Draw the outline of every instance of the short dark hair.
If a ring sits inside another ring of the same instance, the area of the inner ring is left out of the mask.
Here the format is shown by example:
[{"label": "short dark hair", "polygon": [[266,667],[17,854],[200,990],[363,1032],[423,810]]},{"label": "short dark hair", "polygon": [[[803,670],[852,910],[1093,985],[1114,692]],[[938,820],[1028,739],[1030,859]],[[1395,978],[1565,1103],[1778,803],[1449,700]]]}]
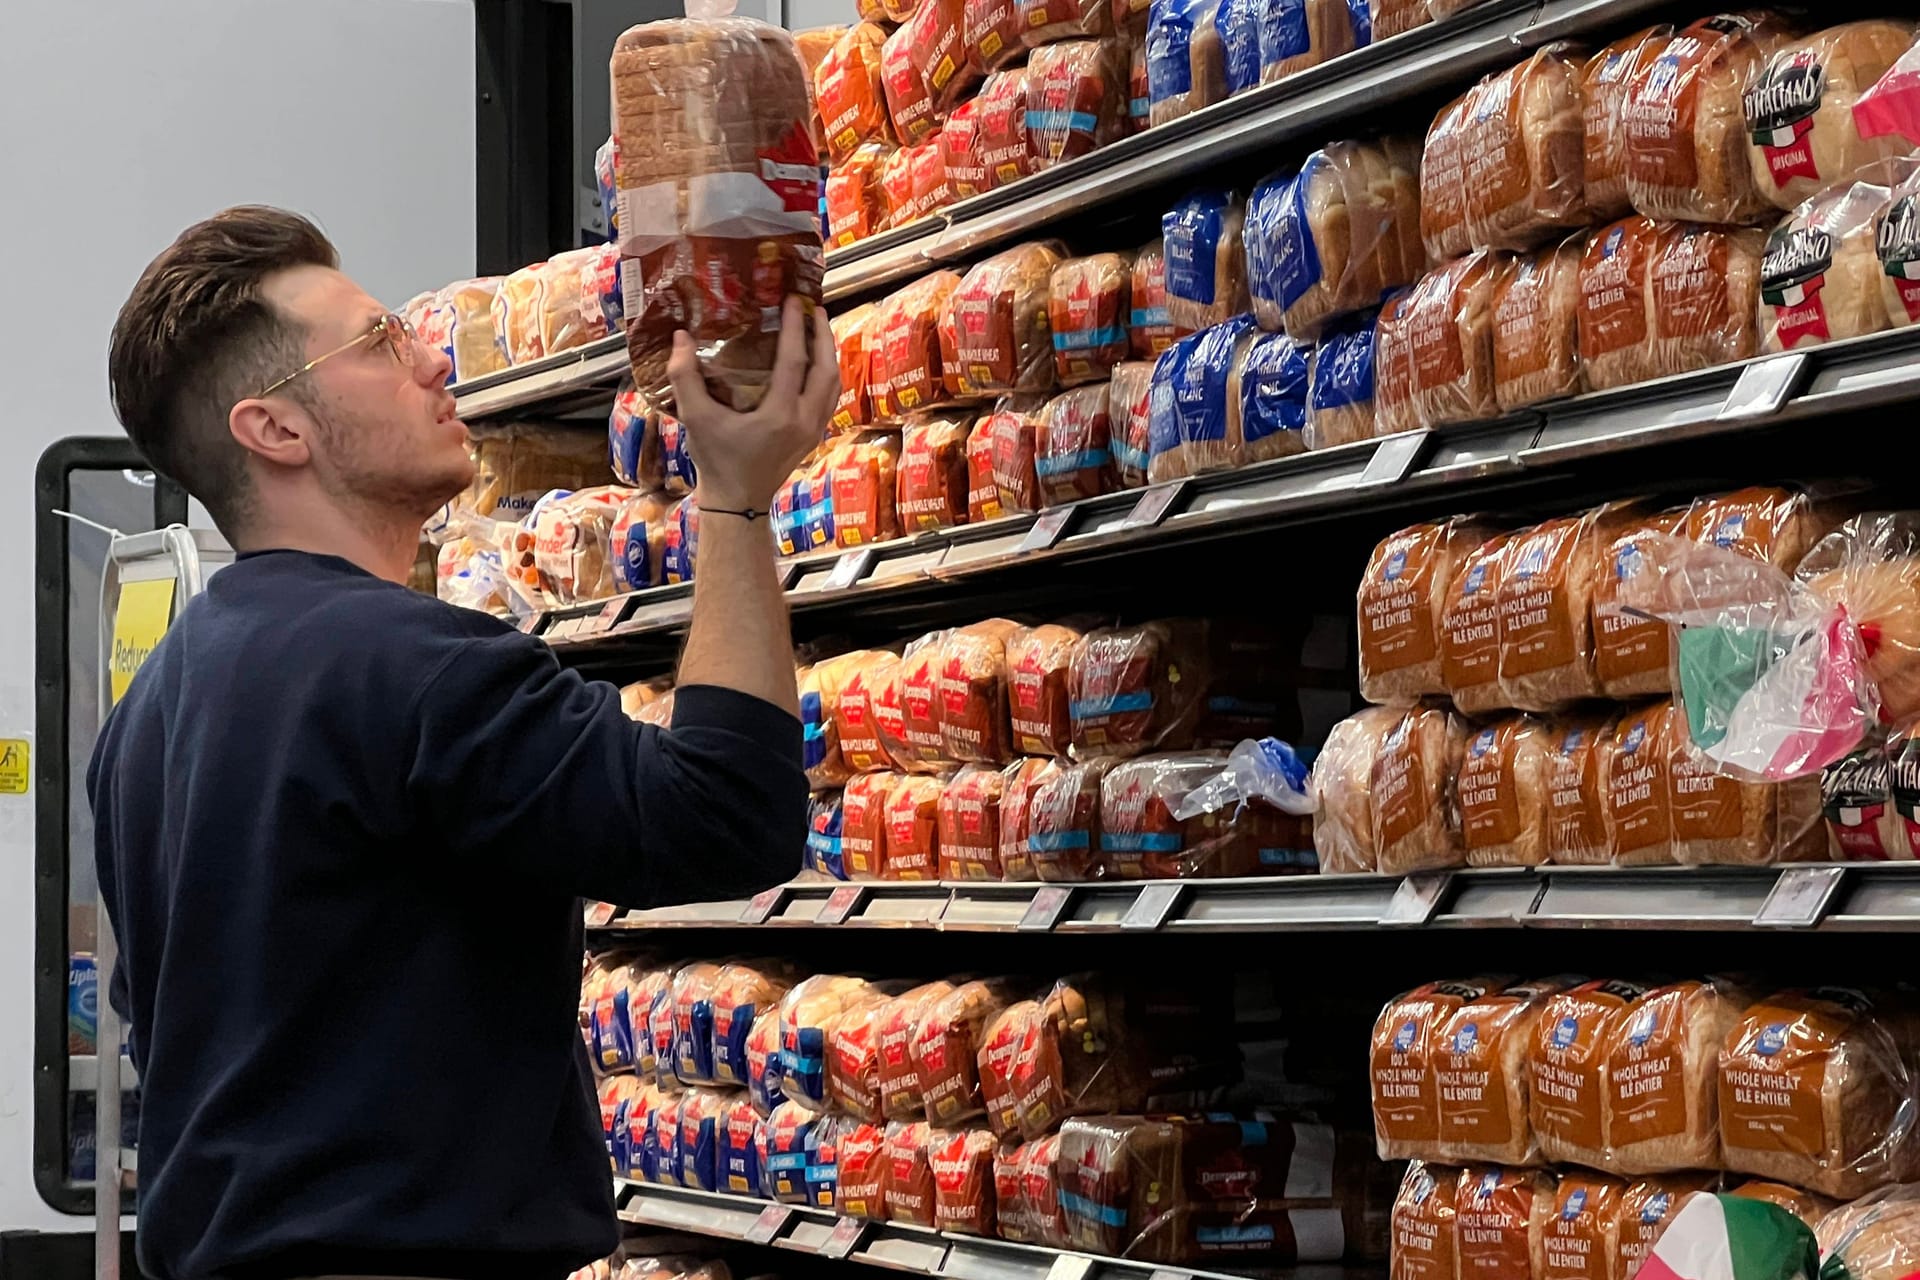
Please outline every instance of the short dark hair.
[{"label": "short dark hair", "polygon": [[225,531],[243,521],[249,500],[242,447],[232,438],[226,420],[232,406],[305,363],[305,327],[279,313],[261,296],[262,283],[279,272],[301,266],[338,267],[338,253],[325,235],[305,217],[270,206],[233,206],[187,229],[146,268],[115,320],[108,357],[110,387],[116,413],[132,441],[154,467],[196,496]]}]

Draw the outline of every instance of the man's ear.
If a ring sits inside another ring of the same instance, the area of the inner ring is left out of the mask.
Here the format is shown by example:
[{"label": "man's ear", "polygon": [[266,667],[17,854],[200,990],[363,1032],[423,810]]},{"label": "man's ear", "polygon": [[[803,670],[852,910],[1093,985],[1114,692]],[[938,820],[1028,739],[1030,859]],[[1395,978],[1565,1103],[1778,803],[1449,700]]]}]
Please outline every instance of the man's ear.
[{"label": "man's ear", "polygon": [[246,450],[272,465],[291,468],[307,465],[311,459],[309,436],[313,425],[309,417],[297,406],[282,398],[249,398],[237,402],[229,413],[229,429],[234,439]]}]

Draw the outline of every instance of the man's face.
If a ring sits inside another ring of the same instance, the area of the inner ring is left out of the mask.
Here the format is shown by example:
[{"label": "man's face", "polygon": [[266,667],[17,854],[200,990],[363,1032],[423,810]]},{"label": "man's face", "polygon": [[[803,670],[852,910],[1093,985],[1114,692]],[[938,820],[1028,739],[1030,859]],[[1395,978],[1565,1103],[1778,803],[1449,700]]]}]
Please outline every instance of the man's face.
[{"label": "man's face", "polygon": [[[449,363],[444,350],[414,343],[412,365],[404,364],[385,341],[363,343],[328,359],[303,376],[304,398],[316,423],[310,448],[315,475],[330,495],[423,520],[470,484],[473,474],[468,433],[445,386]],[[307,328],[306,358],[312,359],[370,331],[387,309],[338,271],[303,266],[268,283],[265,291],[272,304]]]}]

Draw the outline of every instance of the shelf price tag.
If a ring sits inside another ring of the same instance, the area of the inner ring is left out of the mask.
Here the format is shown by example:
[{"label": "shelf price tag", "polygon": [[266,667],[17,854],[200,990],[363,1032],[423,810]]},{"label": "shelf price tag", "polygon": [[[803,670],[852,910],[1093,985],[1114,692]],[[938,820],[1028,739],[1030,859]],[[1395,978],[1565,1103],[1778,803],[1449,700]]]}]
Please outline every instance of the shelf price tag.
[{"label": "shelf price tag", "polygon": [[1818,924],[1827,914],[1836,891],[1844,879],[1847,868],[1839,866],[1792,867],[1782,870],[1752,921],[1756,927],[1783,928],[1810,928]]},{"label": "shelf price tag", "polygon": [[588,903],[585,909],[584,920],[585,927],[592,928],[606,927],[612,920],[617,909],[609,903],[595,901]]},{"label": "shelf price tag", "polygon": [[1383,438],[1366,465],[1356,487],[1382,486],[1396,484],[1405,479],[1423,453],[1431,436],[1430,428],[1393,434]]},{"label": "shelf price tag", "polygon": [[1018,931],[1050,932],[1055,928],[1072,899],[1073,889],[1067,886],[1050,885],[1038,888],[1017,926]]},{"label": "shelf price tag", "polygon": [[768,1245],[779,1236],[794,1212],[794,1206],[783,1204],[772,1204],[765,1207],[748,1227],[743,1237],[746,1242],[761,1245]]},{"label": "shelf price tag", "polygon": [[1189,480],[1182,479],[1153,486],[1144,490],[1132,509],[1120,524],[1121,529],[1153,528],[1161,524],[1190,487]]},{"label": "shelf price tag", "polygon": [[1064,1253],[1056,1256],[1046,1275],[1045,1280],[1087,1280],[1094,1270],[1095,1260],[1087,1255],[1071,1253]]},{"label": "shelf price tag", "polygon": [[1123,931],[1145,931],[1158,930],[1164,925],[1183,896],[1186,888],[1184,883],[1176,881],[1151,883],[1144,886],[1123,917],[1120,926]]},{"label": "shelf price tag", "polygon": [[815,924],[825,926],[842,924],[858,908],[865,896],[867,887],[863,885],[850,884],[835,887],[816,917]]},{"label": "shelf price tag", "polygon": [[832,1260],[846,1260],[862,1242],[870,1225],[867,1220],[854,1217],[841,1217],[828,1237],[819,1248],[820,1255]]},{"label": "shelf price tag", "polygon": [[1808,353],[1800,351],[1756,361],[1745,365],[1718,416],[1720,420],[1735,420],[1766,417],[1778,412],[1803,384],[1809,365]]},{"label": "shelf price tag", "polygon": [[1419,926],[1430,921],[1452,883],[1453,873],[1448,870],[1412,873],[1401,881],[1380,920],[1382,926]]},{"label": "shelf price tag", "polygon": [[762,925],[782,904],[788,892],[788,886],[782,885],[758,893],[750,900],[742,911],[739,922],[748,925]]},{"label": "shelf price tag", "polygon": [[783,592],[791,592],[804,574],[804,566],[796,560],[784,565],[782,569],[781,586]]},{"label": "shelf price tag", "polygon": [[1078,507],[1074,504],[1046,510],[1040,514],[1016,549],[1016,554],[1049,550],[1059,542],[1078,515]]},{"label": "shelf price tag", "polygon": [[836,562],[822,589],[827,590],[843,590],[851,587],[866,577],[875,561],[876,553],[870,546],[845,551]]},{"label": "shelf price tag", "polygon": [[1155,1268],[1148,1280],[1195,1280],[1192,1273],[1176,1269],[1166,1268]]},{"label": "shelf price tag", "polygon": [[518,629],[521,633],[530,635],[535,633],[539,628],[543,615],[539,613],[534,613],[528,615],[520,621]]},{"label": "shelf price tag", "polygon": [[602,634],[608,632],[618,625],[632,601],[629,596],[620,596],[608,601],[603,607],[592,626],[592,632]]}]

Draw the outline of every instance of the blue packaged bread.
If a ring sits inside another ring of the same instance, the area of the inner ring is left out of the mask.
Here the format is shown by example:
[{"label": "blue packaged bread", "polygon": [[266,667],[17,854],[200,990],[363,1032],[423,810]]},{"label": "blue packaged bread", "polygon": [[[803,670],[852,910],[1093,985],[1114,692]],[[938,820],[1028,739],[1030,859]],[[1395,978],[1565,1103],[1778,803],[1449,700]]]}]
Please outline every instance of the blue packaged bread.
[{"label": "blue packaged bread", "polygon": [[1239,441],[1239,455],[1234,461],[1244,464],[1283,457],[1304,451],[1308,366],[1306,349],[1282,334],[1259,334],[1238,347],[1230,370],[1227,394],[1229,442]]},{"label": "blue packaged bread", "polygon": [[1220,323],[1248,310],[1246,267],[1242,240],[1245,209],[1239,194],[1225,189],[1202,189],[1183,198],[1161,219],[1165,251],[1165,286],[1169,319],[1177,327],[1195,331]]},{"label": "blue packaged bread", "polygon": [[1319,449],[1370,438],[1374,432],[1375,338],[1378,312],[1370,310],[1349,316],[1329,327],[1315,347],[1309,365],[1305,440],[1309,448]]},{"label": "blue packaged bread", "polygon": [[1234,360],[1241,347],[1252,342],[1258,331],[1250,315],[1242,315],[1181,340],[1157,362],[1155,373],[1156,392],[1150,393],[1149,407],[1150,453],[1148,477],[1151,484],[1240,464],[1245,448],[1234,432],[1236,414],[1229,406],[1229,386]]}]

